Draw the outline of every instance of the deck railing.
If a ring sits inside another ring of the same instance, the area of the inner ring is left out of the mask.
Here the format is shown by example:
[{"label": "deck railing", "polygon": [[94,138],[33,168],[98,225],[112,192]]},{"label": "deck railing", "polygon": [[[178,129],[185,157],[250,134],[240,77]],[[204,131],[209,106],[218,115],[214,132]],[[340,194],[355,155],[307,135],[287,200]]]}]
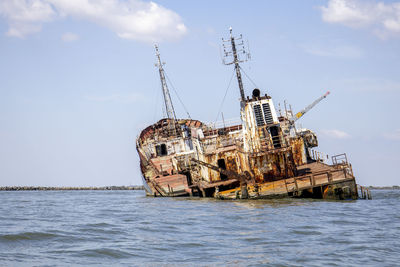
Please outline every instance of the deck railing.
[{"label": "deck railing", "polygon": [[[302,190],[316,186],[322,185],[329,184],[333,182],[345,180],[349,179],[353,179],[354,177],[351,172],[350,172],[345,168],[341,169],[317,172],[312,174],[296,177],[285,179],[285,185],[288,192]],[[289,189],[287,186],[291,184],[294,183],[295,188]],[[336,175],[334,174],[342,172],[343,176]],[[293,182],[289,182],[287,181],[293,178]],[[340,176],[338,178],[334,176]]]},{"label": "deck railing", "polygon": [[241,125],[242,125],[242,122],[240,118],[233,118],[229,119],[221,121],[217,121],[213,123],[206,123],[206,126],[210,128],[216,129],[223,128],[227,128],[232,126]]},{"label": "deck railing", "polygon": [[333,166],[334,165],[337,165],[348,164],[347,156],[344,152],[343,154],[339,154],[331,157],[332,161]]}]

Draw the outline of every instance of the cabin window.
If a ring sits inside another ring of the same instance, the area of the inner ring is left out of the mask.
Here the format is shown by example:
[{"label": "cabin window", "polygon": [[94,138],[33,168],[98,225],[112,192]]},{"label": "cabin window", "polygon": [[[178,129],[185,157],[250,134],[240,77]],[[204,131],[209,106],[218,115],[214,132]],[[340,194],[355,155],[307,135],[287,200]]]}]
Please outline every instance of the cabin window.
[{"label": "cabin window", "polygon": [[[225,161],[224,159],[218,159],[217,163],[219,168],[224,169],[222,170],[226,170],[226,166]],[[224,174],[220,173],[220,179],[223,180],[227,180],[228,177]]]},{"label": "cabin window", "polygon": [[258,127],[263,126],[265,123],[263,118],[262,111],[260,105],[256,105],[253,107],[255,116],[256,123]]},{"label": "cabin window", "polygon": [[273,119],[272,114],[269,103],[265,103],[263,104],[262,104],[264,115],[265,120],[267,124],[273,124]]},{"label": "cabin window", "polygon": [[274,126],[269,128],[273,144],[274,148],[281,148],[281,146],[279,134],[279,130],[277,126]]},{"label": "cabin window", "polygon": [[159,144],[161,145],[156,145],[155,148],[156,148],[156,152],[157,156],[164,156],[168,155],[167,150],[166,144]]}]

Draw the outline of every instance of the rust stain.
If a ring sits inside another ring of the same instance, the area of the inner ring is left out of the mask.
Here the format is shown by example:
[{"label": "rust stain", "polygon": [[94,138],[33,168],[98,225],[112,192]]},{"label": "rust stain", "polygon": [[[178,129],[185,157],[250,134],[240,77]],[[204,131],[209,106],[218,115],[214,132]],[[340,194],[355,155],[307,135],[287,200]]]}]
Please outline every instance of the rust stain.
[{"label": "rust stain", "polygon": [[[318,99],[297,114],[285,109],[285,114],[276,111],[272,98],[266,94],[262,95],[260,89],[254,89],[252,96],[245,97],[241,87],[240,121],[226,125],[224,120],[220,126],[207,124],[191,119],[177,119],[173,116],[162,119],[144,129],[136,140],[136,145],[140,160],[140,166],[147,193],[156,196],[182,196],[193,195],[205,197],[232,198],[255,198],[275,196],[292,196],[336,197],[343,198],[357,195],[354,176],[351,166],[346,157],[332,157],[338,162],[330,164],[324,163],[320,153],[315,153],[312,149],[318,146],[317,136],[310,129],[296,129],[295,122],[316,104],[328,95],[328,93]],[[159,69],[164,95],[169,94],[163,79],[163,68],[159,63]],[[166,107],[171,115],[172,102],[165,100]],[[238,76],[239,85],[242,80]],[[160,62],[158,50],[157,55]]]}]

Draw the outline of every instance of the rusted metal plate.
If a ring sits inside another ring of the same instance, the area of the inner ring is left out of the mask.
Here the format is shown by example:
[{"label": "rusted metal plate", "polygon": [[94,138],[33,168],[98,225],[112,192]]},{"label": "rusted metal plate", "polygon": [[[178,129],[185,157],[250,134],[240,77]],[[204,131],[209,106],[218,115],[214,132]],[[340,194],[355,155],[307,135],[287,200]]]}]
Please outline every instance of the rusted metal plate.
[{"label": "rusted metal plate", "polygon": [[[341,197],[345,198],[356,198],[355,180],[354,177],[349,177],[345,169],[336,169],[325,165],[321,166],[318,164],[311,164],[302,167],[304,168],[317,169],[321,169],[325,170],[313,174],[312,170],[310,175],[296,177],[269,182],[259,183],[256,185],[248,185],[249,196],[252,198],[264,198],[272,196],[281,197],[292,195],[295,193],[299,195],[305,190],[311,190],[311,195],[313,188],[323,187],[326,192],[321,194],[321,198],[331,198],[336,199],[340,197],[337,192],[331,192],[326,189],[328,185],[332,187],[331,191],[334,189],[339,189],[343,191],[341,188],[346,187],[350,188],[346,194]],[[232,189],[219,192],[219,198],[232,199],[240,198],[241,194],[241,187],[237,187]]]},{"label": "rusted metal plate", "polygon": [[176,174],[174,175],[162,176],[154,179],[153,182],[160,188],[169,195],[173,196],[173,195],[189,193],[191,191],[190,190],[187,183],[187,179],[185,175],[180,174]]},{"label": "rusted metal plate", "polygon": [[[221,130],[208,128],[199,121],[189,120],[179,121],[174,125],[178,125],[180,133],[175,135],[167,131],[170,129],[169,120],[164,119],[152,126],[145,129],[138,138],[137,145],[141,163],[141,169],[145,179],[156,195],[167,196],[174,196],[191,193],[191,189],[197,189],[207,196],[215,196],[221,198],[240,198],[244,196],[254,198],[292,196],[298,196],[306,193],[313,194],[313,188],[323,187],[322,197],[330,197],[341,190],[339,184],[345,182],[350,183],[354,178],[350,164],[343,163],[332,166],[318,162],[308,163],[306,145],[306,141],[300,136],[291,137],[285,136],[281,130],[278,132],[280,140],[280,147],[275,148],[271,137],[267,138],[269,133],[268,125],[262,127],[255,132],[253,138],[259,138],[257,142],[251,139],[252,145],[246,147],[246,140],[250,135],[244,134],[242,127],[227,127]],[[157,148],[160,144],[164,144],[167,155],[157,156]],[[336,193],[329,193],[331,189],[326,189],[328,184],[333,187]],[[190,159],[196,159],[206,164],[197,164]],[[248,191],[242,193],[243,187]]]}]

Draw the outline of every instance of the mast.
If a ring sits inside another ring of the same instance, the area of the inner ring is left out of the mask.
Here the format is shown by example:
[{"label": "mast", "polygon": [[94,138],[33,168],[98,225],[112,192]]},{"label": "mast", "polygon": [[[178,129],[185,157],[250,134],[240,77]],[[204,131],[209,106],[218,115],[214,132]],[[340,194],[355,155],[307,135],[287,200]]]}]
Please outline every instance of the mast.
[{"label": "mast", "polygon": [[241,101],[245,101],[245,97],[242,79],[240,70],[238,57],[237,54],[236,46],[234,37],[232,35],[232,28],[230,28],[230,37],[232,48],[233,55],[235,67],[236,74],[238,82],[238,84],[241,96]]},{"label": "mast", "polygon": [[157,45],[155,45],[156,54],[158,62],[157,61],[156,66],[157,68],[158,66],[161,83],[165,106],[165,109],[167,117],[175,122],[176,118],[176,117],[173,105],[169,91],[166,81],[163,67],[164,63],[161,62],[159,50]]},{"label": "mast", "polygon": [[[232,27],[230,27],[230,36],[229,40],[225,40],[223,39],[222,38],[223,42],[230,42],[231,47],[226,48],[224,44],[223,43],[224,51],[224,55],[225,57],[232,56],[233,60],[232,61],[227,63],[224,61],[222,62],[226,65],[229,65],[234,64],[235,66],[236,75],[240,92],[241,98],[241,102],[245,102],[245,96],[240,67],[239,63],[246,61],[244,60],[240,60],[238,54],[238,52],[242,52],[246,57],[246,59],[250,57],[250,55],[245,51],[241,34],[239,38],[235,38],[232,34]],[[238,45],[242,47],[238,50],[236,46],[236,42],[234,41],[241,40],[241,41]]]},{"label": "mast", "polygon": [[[235,70],[241,97],[240,102],[240,114],[242,122],[244,150],[247,151],[251,150],[252,146],[252,139],[251,135],[248,135],[249,129],[250,127],[248,123],[245,108],[246,102],[243,83],[239,64],[250,59],[250,53],[244,49],[242,34],[239,38],[235,38],[232,33],[232,27],[229,28],[230,33],[230,37],[227,41],[222,37],[224,53],[224,57],[227,58],[229,57],[231,60],[227,62],[223,58],[223,64],[228,65],[235,64]],[[242,60],[239,56],[239,52],[242,57]],[[237,44],[236,41],[241,41]],[[226,45],[223,43],[229,43]]]}]

